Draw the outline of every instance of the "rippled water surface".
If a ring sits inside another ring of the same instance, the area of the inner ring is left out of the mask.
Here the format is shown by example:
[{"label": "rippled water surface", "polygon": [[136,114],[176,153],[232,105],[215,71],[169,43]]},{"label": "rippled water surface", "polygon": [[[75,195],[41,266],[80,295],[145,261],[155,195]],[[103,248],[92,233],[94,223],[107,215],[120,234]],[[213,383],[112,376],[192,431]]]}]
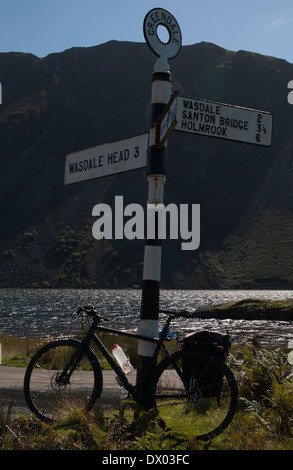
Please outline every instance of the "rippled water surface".
[{"label": "rippled water surface", "polygon": [[[12,335],[31,337],[56,337],[72,335],[81,328],[81,318],[71,314],[75,312],[78,306],[90,304],[95,306],[101,313],[111,319],[107,326],[134,331],[138,330],[140,314],[141,290],[79,290],[67,289],[57,290],[35,289],[0,289],[0,332]],[[258,337],[261,343],[266,345],[287,346],[289,340],[293,340],[293,321],[263,321],[227,320],[179,319],[171,324],[170,330],[183,334],[204,329],[224,332],[228,329],[234,342],[242,342],[251,340],[254,335]],[[246,291],[236,290],[232,291],[206,290],[161,290],[160,307],[164,309],[186,309],[192,311],[201,306],[248,298],[275,299],[293,298],[293,291]],[[161,322],[165,319],[162,315]]]}]

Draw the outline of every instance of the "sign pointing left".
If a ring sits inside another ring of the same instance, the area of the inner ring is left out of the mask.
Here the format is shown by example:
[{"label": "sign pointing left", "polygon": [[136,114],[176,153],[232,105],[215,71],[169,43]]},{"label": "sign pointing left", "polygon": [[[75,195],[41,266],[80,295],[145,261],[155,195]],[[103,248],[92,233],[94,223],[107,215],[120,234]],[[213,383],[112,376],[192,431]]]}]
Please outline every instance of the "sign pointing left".
[{"label": "sign pointing left", "polygon": [[65,171],[65,177],[64,184],[66,185],[74,183],[102,177],[146,167],[147,161],[147,153],[149,134],[147,133],[138,136],[94,147],[81,151],[70,154],[66,156]]}]

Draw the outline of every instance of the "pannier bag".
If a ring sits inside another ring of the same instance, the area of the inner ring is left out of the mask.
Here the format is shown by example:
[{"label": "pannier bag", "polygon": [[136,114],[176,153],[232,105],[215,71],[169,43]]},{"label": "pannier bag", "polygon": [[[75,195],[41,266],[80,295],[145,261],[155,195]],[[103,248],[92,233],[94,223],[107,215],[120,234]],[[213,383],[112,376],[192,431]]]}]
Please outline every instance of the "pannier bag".
[{"label": "pannier bag", "polygon": [[[194,357],[192,362],[187,358],[183,359],[182,370],[185,379],[190,388],[195,388],[199,386],[202,396],[209,397],[216,397],[220,395],[222,389],[223,379],[223,375],[220,369],[207,364],[206,360]],[[186,336],[183,340],[182,349],[190,351],[200,351],[214,354],[225,362],[226,354],[231,345],[228,334],[225,335],[218,333],[206,331],[201,331],[196,333],[192,333]]]}]

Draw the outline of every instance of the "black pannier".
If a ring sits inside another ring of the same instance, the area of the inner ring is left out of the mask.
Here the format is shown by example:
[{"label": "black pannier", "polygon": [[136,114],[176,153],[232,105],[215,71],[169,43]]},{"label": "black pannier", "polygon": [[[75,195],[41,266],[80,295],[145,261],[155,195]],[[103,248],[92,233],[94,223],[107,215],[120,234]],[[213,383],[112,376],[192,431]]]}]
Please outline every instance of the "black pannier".
[{"label": "black pannier", "polygon": [[[223,375],[221,371],[218,367],[208,366],[205,360],[199,357],[191,362],[187,357],[183,361],[182,368],[185,379],[190,388],[200,387],[201,394],[206,397],[215,397],[220,395],[222,389],[223,379]],[[182,350],[199,351],[216,354],[216,356],[225,361],[226,354],[231,345],[228,333],[227,335],[206,331],[200,331],[200,332],[189,334],[183,340]]]}]

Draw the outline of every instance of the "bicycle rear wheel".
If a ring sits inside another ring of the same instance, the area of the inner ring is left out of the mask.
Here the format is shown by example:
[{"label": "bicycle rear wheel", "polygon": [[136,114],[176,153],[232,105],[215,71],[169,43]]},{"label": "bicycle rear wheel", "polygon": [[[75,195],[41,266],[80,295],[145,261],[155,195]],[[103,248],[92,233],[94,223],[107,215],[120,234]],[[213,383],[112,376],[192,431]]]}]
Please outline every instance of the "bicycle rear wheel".
[{"label": "bicycle rear wheel", "polygon": [[29,408],[37,417],[45,421],[53,421],[59,419],[67,411],[77,407],[81,407],[89,410],[93,405],[102,392],[103,380],[101,368],[94,353],[87,347],[81,354],[81,343],[73,339],[55,341],[46,345],[42,348],[34,355],[29,364],[26,371],[24,381],[24,395]]},{"label": "bicycle rear wheel", "polygon": [[151,406],[156,407],[159,414],[159,419],[163,420],[165,426],[180,431],[188,432],[199,440],[207,441],[223,432],[233,419],[237,405],[238,388],[234,375],[225,362],[215,356],[198,351],[189,352],[182,350],[175,353],[169,358],[164,359],[156,368],[148,391],[151,398]]}]

